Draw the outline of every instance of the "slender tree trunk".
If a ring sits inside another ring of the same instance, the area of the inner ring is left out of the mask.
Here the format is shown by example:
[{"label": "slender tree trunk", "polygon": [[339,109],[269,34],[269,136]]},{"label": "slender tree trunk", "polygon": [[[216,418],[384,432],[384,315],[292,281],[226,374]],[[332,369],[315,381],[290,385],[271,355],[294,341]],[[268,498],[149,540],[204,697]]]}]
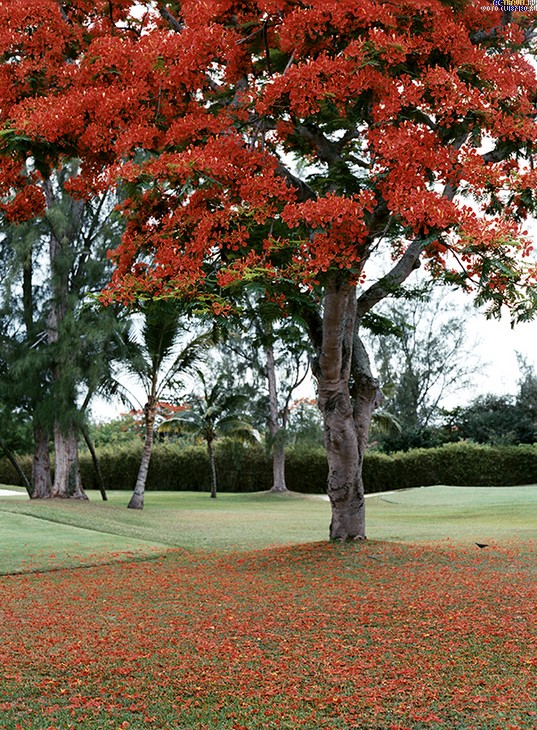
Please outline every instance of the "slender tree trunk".
[{"label": "slender tree trunk", "polygon": [[330,538],[341,540],[365,538],[365,506],[359,440],[355,426],[354,413],[350,390],[350,383],[356,310],[356,288],[345,280],[341,281],[335,274],[328,283],[324,300],[322,331],[322,348],[314,370],[318,385],[318,404],[323,416],[325,441],[329,468],[327,490],[332,508],[332,518],[330,526]]},{"label": "slender tree trunk", "polygon": [[287,492],[285,477],[285,449],[283,437],[284,433],[280,425],[277,390],[276,371],[275,365],[274,350],[271,341],[266,348],[266,364],[269,398],[269,413],[268,424],[272,450],[273,484],[270,491],[280,493]]},{"label": "slender tree trunk", "polygon": [[7,445],[4,440],[0,436],[0,448],[3,450],[6,457],[12,465],[22,482],[22,484],[26,489],[30,498],[32,495],[32,491],[30,483],[27,476],[22,469],[15,455]]},{"label": "slender tree trunk", "polygon": [[88,499],[82,487],[78,456],[77,432],[75,426],[71,425],[63,429],[60,424],[56,423],[54,430],[55,458],[54,469],[54,480],[51,497],[82,499]]},{"label": "slender tree trunk", "polygon": [[52,491],[52,487],[50,457],[49,446],[50,439],[48,431],[40,426],[34,425],[34,450],[32,470],[32,482],[33,488],[31,496],[34,499],[50,498]]},{"label": "slender tree trunk", "polygon": [[208,440],[207,443],[208,454],[210,466],[211,474],[211,487],[210,498],[217,498],[217,479],[215,457],[213,442],[212,440]]},{"label": "slender tree trunk", "polygon": [[107,495],[103,476],[101,471],[99,462],[87,425],[84,423],[81,428],[82,433],[87,446],[90,452],[97,479],[99,486],[99,488],[103,501],[107,501]]},{"label": "slender tree trunk", "polygon": [[143,509],[144,503],[145,489],[151,456],[154,438],[154,425],[157,411],[155,402],[151,398],[146,405],[144,410],[145,414],[145,427],[146,431],[143,451],[137,479],[134,490],[128,505],[128,509]]}]

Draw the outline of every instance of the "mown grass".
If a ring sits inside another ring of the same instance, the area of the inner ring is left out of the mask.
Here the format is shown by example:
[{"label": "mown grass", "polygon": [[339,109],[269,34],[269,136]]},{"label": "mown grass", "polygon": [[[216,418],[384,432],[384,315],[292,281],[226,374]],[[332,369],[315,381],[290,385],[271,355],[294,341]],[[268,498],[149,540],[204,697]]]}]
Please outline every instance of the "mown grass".
[{"label": "mown grass", "polygon": [[[109,502],[102,502],[98,493],[90,493],[90,503],[66,500],[29,501],[21,489],[20,497],[0,498],[0,574],[27,568],[29,560],[42,567],[93,563],[105,559],[108,554],[130,551],[139,556],[157,553],[171,547],[181,547],[187,550],[229,551],[258,549],[273,546],[326,540],[330,518],[330,505],[318,495],[277,495],[264,492],[251,494],[222,494],[215,500],[200,492],[148,492],[143,512],[125,509],[129,496],[126,492],[109,491]],[[505,540],[537,537],[537,486],[521,487],[432,487],[408,490],[369,497],[367,503],[368,536],[372,539],[413,542],[450,540],[470,544],[475,542],[500,543]],[[15,526],[13,514],[20,516]],[[47,548],[53,557],[49,560]]]},{"label": "mown grass", "polygon": [[[534,615],[537,598],[537,487],[475,489],[438,487],[368,498],[369,541],[336,545],[325,540],[330,506],[320,498],[266,495],[221,495],[216,501],[203,494],[149,493],[143,513],[126,510],[126,493],[112,493],[109,504],[92,495],[92,503],[34,502],[18,497],[0,499],[0,545],[4,551],[3,565],[15,573],[0,578],[0,730],[170,730],[529,730],[537,726],[537,627]],[[489,542],[489,548],[479,549],[474,542]]]}]

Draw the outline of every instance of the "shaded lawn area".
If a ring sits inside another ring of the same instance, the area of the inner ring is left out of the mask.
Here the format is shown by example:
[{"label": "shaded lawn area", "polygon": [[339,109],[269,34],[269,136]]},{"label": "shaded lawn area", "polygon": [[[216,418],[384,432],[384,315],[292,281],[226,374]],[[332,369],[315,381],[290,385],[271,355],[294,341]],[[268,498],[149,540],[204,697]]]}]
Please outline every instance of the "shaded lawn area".
[{"label": "shaded lawn area", "polygon": [[4,576],[1,581],[2,639],[0,646],[0,728],[32,730],[79,728],[162,728],[226,730],[368,728],[372,729],[535,728],[537,721],[536,543],[490,549],[370,542],[352,544],[319,543],[221,555],[173,551],[161,559],[31,575]]},{"label": "shaded lawn area", "polygon": [[[0,533],[4,569],[53,571],[0,576],[0,730],[148,729],[209,730],[349,730],[513,730],[537,727],[537,487],[476,489],[439,487],[383,495],[367,500],[371,540],[353,544],[332,544],[324,540],[329,519],[329,504],[318,498],[266,495],[221,495],[216,501],[203,494],[149,493],[143,513],[125,509],[125,493],[112,493],[110,503],[30,502],[16,497],[0,500],[0,525],[12,530]],[[489,542],[489,547],[480,550],[474,542]]]}]

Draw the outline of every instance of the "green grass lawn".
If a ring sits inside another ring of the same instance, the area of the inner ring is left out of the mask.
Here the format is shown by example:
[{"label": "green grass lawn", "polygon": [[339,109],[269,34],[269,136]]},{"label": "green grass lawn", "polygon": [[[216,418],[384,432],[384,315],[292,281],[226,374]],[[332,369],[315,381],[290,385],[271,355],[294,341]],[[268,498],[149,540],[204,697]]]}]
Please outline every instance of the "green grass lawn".
[{"label": "green grass lawn", "polygon": [[[90,502],[62,500],[30,501],[22,489],[19,497],[0,498],[0,573],[100,562],[112,553],[115,560],[123,554],[154,555],[170,547],[180,547],[187,550],[236,551],[324,540],[327,536],[331,510],[328,502],[319,495],[229,494],[222,494],[214,501],[204,493],[172,492],[147,492],[145,510],[139,511],[125,509],[129,496],[126,492],[109,492],[109,502],[103,502],[98,493],[89,492]],[[369,539],[412,542],[449,540],[469,545],[475,542],[500,543],[508,540],[537,537],[537,486],[481,488],[440,486],[394,492],[366,498]]]},{"label": "green grass lawn", "polygon": [[[89,503],[62,501],[31,502],[23,495],[0,499],[0,730],[299,730],[533,730],[537,725],[537,486],[509,488],[426,488],[368,497],[368,541],[343,544],[327,541],[330,505],[320,497],[293,495],[220,495],[216,501],[200,493],[147,493],[144,512],[126,510],[128,494],[115,492],[105,504],[93,493]],[[480,550],[474,542],[490,543]]]}]

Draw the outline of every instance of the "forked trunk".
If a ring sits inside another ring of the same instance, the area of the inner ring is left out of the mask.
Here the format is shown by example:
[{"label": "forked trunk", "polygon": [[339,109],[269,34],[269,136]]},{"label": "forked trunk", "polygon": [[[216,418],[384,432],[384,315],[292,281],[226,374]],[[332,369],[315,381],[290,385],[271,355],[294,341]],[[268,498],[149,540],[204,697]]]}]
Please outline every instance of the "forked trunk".
[{"label": "forked trunk", "polygon": [[210,498],[217,498],[217,479],[215,457],[213,442],[212,440],[208,440],[207,443],[208,454],[210,466],[211,476],[211,487]]},{"label": "forked trunk", "polygon": [[50,498],[52,493],[52,484],[49,445],[50,440],[48,431],[40,426],[34,426],[34,449],[32,469],[32,499],[39,499]]},{"label": "forked trunk", "polygon": [[154,438],[154,426],[157,410],[154,402],[151,400],[145,405],[145,427],[146,431],[143,451],[137,479],[134,490],[128,505],[128,509],[143,509],[144,503],[145,489],[151,456]]},{"label": "forked trunk", "polygon": [[284,493],[288,491],[285,479],[285,447],[283,437],[284,432],[280,424],[277,392],[276,371],[273,345],[269,344],[266,349],[266,357],[267,377],[269,396],[269,414],[268,425],[272,448],[272,460],[273,484],[270,491],[280,493]]},{"label": "forked trunk", "polygon": [[357,441],[360,475],[362,472],[364,456],[367,448],[370,426],[374,410],[382,404],[383,396],[377,381],[371,373],[369,357],[358,333],[358,327],[355,327],[355,333],[353,347],[351,386],[351,395],[353,403],[353,415],[354,425]]},{"label": "forked trunk", "polygon": [[325,444],[327,449],[328,469],[327,490],[332,509],[332,518],[330,526],[330,538],[340,540],[360,539],[365,538],[365,505],[362,475],[362,455],[356,430],[350,388],[353,353],[353,345],[356,314],[356,288],[346,280],[339,280],[335,274],[328,283],[324,300],[322,330],[322,346],[314,371],[318,384],[318,404],[323,416]]},{"label": "forked trunk", "polygon": [[51,497],[82,499],[88,499],[82,487],[78,456],[77,432],[74,425],[63,427],[56,423],[54,429],[55,462],[54,469],[54,480]]}]

